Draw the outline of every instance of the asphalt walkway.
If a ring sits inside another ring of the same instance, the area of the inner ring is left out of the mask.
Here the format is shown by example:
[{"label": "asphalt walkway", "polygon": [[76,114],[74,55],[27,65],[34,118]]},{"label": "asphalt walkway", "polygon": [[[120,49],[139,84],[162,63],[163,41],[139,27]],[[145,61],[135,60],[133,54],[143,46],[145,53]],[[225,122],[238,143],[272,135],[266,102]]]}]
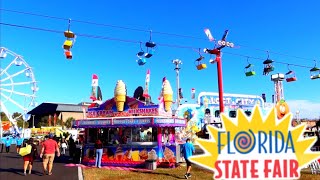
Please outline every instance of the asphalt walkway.
[{"label": "asphalt walkway", "polygon": [[6,153],[4,148],[1,154],[1,144],[0,146],[0,180],[17,180],[21,179],[26,180],[35,180],[39,179],[44,180],[42,179],[51,180],[78,180],[78,167],[71,167],[67,165],[68,161],[68,157],[62,158],[64,157],[56,158],[53,168],[51,176],[47,175],[43,175],[43,171],[41,159],[35,160],[33,167],[32,174],[30,175],[24,176],[23,171],[23,160],[21,156],[17,154],[15,149],[16,145],[12,145],[9,153]]}]

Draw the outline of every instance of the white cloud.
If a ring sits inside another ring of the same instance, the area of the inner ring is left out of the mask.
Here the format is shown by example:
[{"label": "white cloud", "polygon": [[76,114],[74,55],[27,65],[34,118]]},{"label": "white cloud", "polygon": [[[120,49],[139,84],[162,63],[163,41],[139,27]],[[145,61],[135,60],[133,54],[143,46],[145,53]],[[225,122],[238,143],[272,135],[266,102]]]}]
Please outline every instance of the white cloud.
[{"label": "white cloud", "polygon": [[317,119],[319,119],[320,115],[320,102],[314,102],[306,100],[287,100],[289,101],[285,101],[288,103],[290,110],[293,114],[293,117],[296,117],[296,112],[299,111],[299,114],[300,118]]}]

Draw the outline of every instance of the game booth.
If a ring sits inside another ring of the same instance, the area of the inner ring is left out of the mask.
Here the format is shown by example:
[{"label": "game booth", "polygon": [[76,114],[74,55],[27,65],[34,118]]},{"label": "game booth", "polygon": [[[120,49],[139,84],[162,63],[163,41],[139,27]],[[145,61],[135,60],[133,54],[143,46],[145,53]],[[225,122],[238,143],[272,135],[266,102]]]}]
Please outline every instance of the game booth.
[{"label": "game booth", "polygon": [[169,81],[163,82],[162,96],[158,104],[147,103],[134,97],[127,96],[125,91],[122,94],[116,90],[125,89],[117,86],[123,82],[119,80],[115,89],[115,94],[114,98],[105,101],[95,107],[88,108],[85,119],[74,120],[73,125],[74,128],[85,128],[85,136],[83,150],[82,164],[87,165],[95,165],[94,146],[94,142],[98,139],[103,142],[103,147],[102,166],[144,167],[147,162],[152,162],[153,166],[158,166],[174,167],[176,163],[176,154],[180,152],[175,136],[175,127],[186,127],[186,119],[173,118],[171,109],[172,101],[172,89],[169,98],[166,93],[166,86],[170,86]]}]

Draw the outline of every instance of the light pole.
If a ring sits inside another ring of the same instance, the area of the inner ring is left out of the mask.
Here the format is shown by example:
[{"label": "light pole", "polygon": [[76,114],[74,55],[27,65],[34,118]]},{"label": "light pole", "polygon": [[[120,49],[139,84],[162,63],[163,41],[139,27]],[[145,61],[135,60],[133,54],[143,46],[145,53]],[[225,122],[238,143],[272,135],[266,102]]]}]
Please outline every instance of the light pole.
[{"label": "light pole", "polygon": [[179,81],[179,70],[182,69],[178,66],[182,64],[182,61],[178,59],[176,59],[171,62],[174,64],[175,64],[175,69],[174,69],[176,72],[176,76],[177,92],[177,110],[180,104],[180,98],[179,91],[180,87],[178,86],[180,86]]},{"label": "light pole", "polygon": [[36,115],[32,115],[33,119],[33,128],[35,128],[34,123],[34,116]]}]

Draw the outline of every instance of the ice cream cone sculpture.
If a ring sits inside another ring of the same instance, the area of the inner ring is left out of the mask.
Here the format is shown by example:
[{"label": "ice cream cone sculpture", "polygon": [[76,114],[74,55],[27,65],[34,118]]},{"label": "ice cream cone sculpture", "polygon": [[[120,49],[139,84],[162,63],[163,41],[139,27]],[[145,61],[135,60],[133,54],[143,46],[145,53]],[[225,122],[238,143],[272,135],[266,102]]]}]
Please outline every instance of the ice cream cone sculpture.
[{"label": "ice cream cone sculpture", "polygon": [[122,80],[118,80],[114,91],[114,99],[116,103],[117,109],[117,111],[121,111],[120,112],[124,110],[124,104],[126,100],[126,87],[123,81]]},{"label": "ice cream cone sculpture", "polygon": [[167,110],[168,112],[171,108],[172,102],[173,104],[173,92],[169,81],[167,80],[166,79],[163,83],[163,100],[166,112]]}]

